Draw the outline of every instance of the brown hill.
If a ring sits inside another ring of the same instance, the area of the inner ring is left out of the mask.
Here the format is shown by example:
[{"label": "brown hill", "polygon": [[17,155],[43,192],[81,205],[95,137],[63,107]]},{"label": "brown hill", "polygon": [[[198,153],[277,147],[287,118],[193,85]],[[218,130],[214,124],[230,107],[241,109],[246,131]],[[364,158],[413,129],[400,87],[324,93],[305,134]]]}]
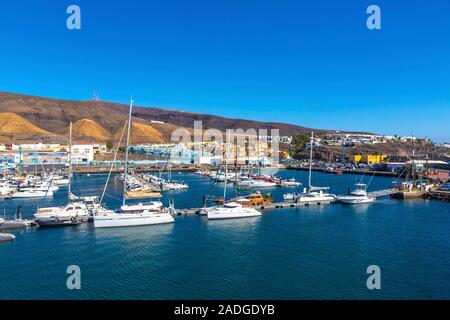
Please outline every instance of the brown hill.
[{"label": "brown hill", "polygon": [[84,138],[89,140],[98,141],[105,141],[111,138],[111,134],[97,123],[95,121],[88,119],[81,119],[73,124],[73,135],[75,139],[80,138]]},{"label": "brown hill", "polygon": [[[130,144],[138,144],[159,143],[163,143],[164,139],[162,133],[154,128],[150,125],[145,123],[133,122],[131,127]],[[115,140],[119,140],[123,130],[123,127],[116,132],[115,136]],[[123,138],[123,142],[126,140]]]},{"label": "brown hill", "polygon": [[13,113],[5,112],[0,114],[0,136],[9,137],[15,137],[19,138],[22,137],[45,136],[54,136],[54,134],[48,131],[44,130],[40,128],[23,118]]},{"label": "brown hill", "polygon": [[[127,118],[128,106],[123,104],[98,101],[77,101],[47,98],[10,93],[0,92],[0,112],[7,112],[14,113],[39,126],[62,137],[67,137],[67,130],[70,121],[75,123],[80,120],[91,120],[113,136],[122,128]],[[203,129],[215,128],[224,131],[228,129],[269,129],[279,128],[281,135],[294,135],[308,133],[312,130],[319,133],[327,132],[327,130],[313,129],[290,124],[271,122],[261,122],[250,120],[234,119],[202,114],[157,108],[135,107],[133,113],[133,117],[136,121],[147,122],[154,129],[160,132],[164,141],[170,141],[171,132],[178,127],[193,128],[194,120],[201,120],[203,124]],[[158,124],[150,123],[151,120],[161,121],[165,124]],[[151,139],[160,140],[159,136],[151,135]],[[99,135],[104,139],[104,133]]]}]

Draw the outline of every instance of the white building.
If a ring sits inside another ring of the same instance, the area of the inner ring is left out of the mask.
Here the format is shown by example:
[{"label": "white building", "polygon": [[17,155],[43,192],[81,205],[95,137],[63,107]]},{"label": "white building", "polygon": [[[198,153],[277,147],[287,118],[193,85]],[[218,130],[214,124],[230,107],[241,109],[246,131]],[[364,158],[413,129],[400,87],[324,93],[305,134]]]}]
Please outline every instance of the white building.
[{"label": "white building", "polygon": [[94,159],[94,146],[90,144],[91,145],[85,144],[87,145],[73,145],[71,149],[71,155],[73,163],[88,163],[93,161]]},{"label": "white building", "polygon": [[35,144],[23,144],[19,145],[15,144],[12,145],[12,150],[16,151],[20,149],[24,151],[53,151],[51,152],[57,151],[61,148],[61,144],[51,144],[37,143]]},{"label": "white building", "polygon": [[400,140],[404,142],[410,141],[414,141],[418,139],[417,138],[413,136],[403,136],[405,137],[400,137]]}]

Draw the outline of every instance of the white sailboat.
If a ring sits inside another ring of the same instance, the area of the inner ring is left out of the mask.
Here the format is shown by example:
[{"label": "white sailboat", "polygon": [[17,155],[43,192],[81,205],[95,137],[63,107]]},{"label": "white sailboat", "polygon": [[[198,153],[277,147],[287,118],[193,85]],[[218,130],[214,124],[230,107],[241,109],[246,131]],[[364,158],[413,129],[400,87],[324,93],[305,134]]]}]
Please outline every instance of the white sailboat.
[{"label": "white sailboat", "polygon": [[356,187],[349,195],[345,196],[341,196],[337,198],[339,202],[346,204],[357,204],[370,203],[375,201],[375,199],[373,198],[368,197],[367,192],[367,185],[363,183],[358,183],[354,185]]},{"label": "white sailboat", "polygon": [[228,132],[228,136],[227,141],[225,155],[225,175],[224,188],[224,203],[225,204],[203,209],[206,213],[209,220],[226,219],[239,218],[254,217],[263,215],[259,211],[251,207],[244,207],[240,204],[236,202],[226,202],[226,192],[228,169],[227,165],[228,155],[228,143],[230,139],[230,132]]},{"label": "white sailboat", "polygon": [[314,137],[313,132],[311,132],[310,145],[309,175],[308,184],[308,188],[304,188],[303,193],[297,195],[291,194],[286,194],[282,197],[286,200],[293,200],[299,203],[327,203],[336,201],[336,195],[325,192],[323,191],[329,189],[328,187],[316,187],[312,186],[312,165]]},{"label": "white sailboat", "polygon": [[120,211],[116,212],[103,209],[98,211],[94,217],[94,222],[95,228],[127,227],[134,226],[143,226],[160,224],[173,223],[174,219],[170,212],[173,208],[166,209],[162,207],[162,203],[156,201],[149,204],[142,203],[131,205],[126,205],[127,183],[126,185],[128,170],[128,151],[130,142],[131,120],[133,101],[131,99],[128,118],[128,126],[125,153],[124,178],[124,185],[122,206]]},{"label": "white sailboat", "polygon": [[17,191],[11,195],[11,198],[41,198],[53,196],[53,191],[51,190],[45,191],[47,190],[37,190],[30,188],[24,188]]}]

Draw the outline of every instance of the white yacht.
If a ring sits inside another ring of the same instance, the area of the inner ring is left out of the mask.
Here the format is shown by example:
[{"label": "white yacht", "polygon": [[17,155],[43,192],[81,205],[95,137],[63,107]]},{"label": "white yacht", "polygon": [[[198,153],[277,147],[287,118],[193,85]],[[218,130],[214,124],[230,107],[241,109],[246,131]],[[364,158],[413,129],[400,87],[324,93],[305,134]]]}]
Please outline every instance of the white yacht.
[{"label": "white yacht", "polygon": [[133,205],[126,205],[128,162],[128,150],[131,126],[131,119],[133,103],[132,99],[129,107],[127,138],[125,152],[125,160],[123,180],[123,200],[121,210],[117,212],[103,209],[98,210],[94,216],[94,224],[95,228],[129,227],[132,226],[143,226],[161,224],[173,223],[174,219],[171,213],[175,213],[175,209],[171,206],[171,208],[163,208],[161,202],[156,201],[146,204],[141,203]]},{"label": "white yacht", "polygon": [[[259,211],[251,207],[247,207],[243,206],[239,203],[233,201],[229,202],[225,202],[226,196],[226,189],[228,172],[227,167],[227,160],[225,160],[225,173],[224,190],[224,194],[223,198],[225,204],[202,209],[202,213],[207,215],[208,219],[209,220],[224,219],[239,218],[254,217],[263,215]],[[230,132],[228,132],[227,138],[226,151],[225,155],[227,156],[229,151],[228,147],[228,143],[230,140]]]},{"label": "white yacht", "polygon": [[21,189],[12,194],[11,193],[11,198],[41,198],[53,196],[53,191],[51,190],[45,191],[47,190],[37,190],[29,188],[25,188],[27,189]]},{"label": "white yacht", "polygon": [[363,183],[358,183],[354,185],[356,187],[349,195],[345,196],[341,196],[337,198],[339,202],[346,204],[357,204],[370,203],[375,201],[375,199],[367,196],[367,185]]},{"label": "white yacht", "polygon": [[0,217],[0,226],[4,223],[4,219]]},{"label": "white yacht", "polygon": [[51,219],[62,219],[79,218],[83,219],[84,218],[88,218],[91,212],[85,203],[81,202],[72,202],[63,207],[53,207],[39,208],[34,215],[36,220]]},{"label": "white yacht", "polygon": [[207,213],[208,220],[220,219],[241,218],[261,216],[261,212],[253,208],[249,207],[245,207],[240,204],[236,202],[228,202],[223,205],[217,206],[211,208],[205,209]]},{"label": "white yacht", "polygon": [[70,183],[70,179],[67,177],[59,176],[55,176],[53,179],[53,184],[57,186],[65,186],[69,184]]},{"label": "white yacht", "polygon": [[287,180],[283,180],[280,182],[281,186],[300,186],[301,184],[301,182],[296,181],[295,178],[294,178]]},{"label": "white yacht", "polygon": [[293,200],[299,203],[328,203],[335,202],[337,197],[333,194],[326,193],[321,190],[319,191],[314,191],[310,192],[302,193],[297,196],[297,197],[298,198]]},{"label": "white yacht", "polygon": [[250,188],[271,188],[276,186],[277,185],[275,182],[271,182],[262,180],[253,180],[252,182],[247,185]]}]

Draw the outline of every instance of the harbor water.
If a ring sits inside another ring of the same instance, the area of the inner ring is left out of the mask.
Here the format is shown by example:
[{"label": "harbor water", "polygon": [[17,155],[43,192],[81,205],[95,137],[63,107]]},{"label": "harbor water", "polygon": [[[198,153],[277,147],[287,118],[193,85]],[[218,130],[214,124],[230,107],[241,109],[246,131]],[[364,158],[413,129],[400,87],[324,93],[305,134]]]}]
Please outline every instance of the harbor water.
[{"label": "harbor water", "polygon": [[[14,232],[17,240],[0,244],[0,299],[450,299],[450,203],[422,199],[405,201],[383,198],[371,204],[348,206],[337,204],[296,208],[273,209],[265,211],[262,217],[221,221],[208,221],[202,216],[176,216],[174,224],[145,227],[98,229],[87,223],[77,227],[46,229],[31,228]],[[172,197],[177,208],[202,207],[202,196],[210,192],[212,183],[209,178],[190,173],[174,174],[172,178],[188,182],[190,189],[164,193],[163,200],[165,206]],[[68,188],[62,188],[50,199],[4,200],[0,201],[0,213],[12,218],[20,205],[25,218],[30,218],[38,206],[65,205]],[[338,175],[314,172],[313,185],[331,187],[330,193],[343,194],[362,177],[358,175]],[[75,176],[72,191],[77,195],[100,195],[107,175]],[[122,183],[115,176],[110,182],[105,200],[110,208],[119,208],[121,201]],[[381,290],[367,289],[367,267],[375,264],[381,268]],[[66,283],[68,276],[66,269],[72,265],[79,266],[81,271],[81,290],[68,290]],[[373,177],[368,191],[390,188],[392,177]],[[275,201],[281,201],[283,193],[303,190],[301,186],[266,189]],[[280,171],[279,176],[296,179],[306,184],[309,172],[293,171]],[[213,192],[219,196],[223,192],[222,184],[217,184]],[[230,196],[235,192],[230,184]],[[371,177],[364,177],[366,183]]]}]

